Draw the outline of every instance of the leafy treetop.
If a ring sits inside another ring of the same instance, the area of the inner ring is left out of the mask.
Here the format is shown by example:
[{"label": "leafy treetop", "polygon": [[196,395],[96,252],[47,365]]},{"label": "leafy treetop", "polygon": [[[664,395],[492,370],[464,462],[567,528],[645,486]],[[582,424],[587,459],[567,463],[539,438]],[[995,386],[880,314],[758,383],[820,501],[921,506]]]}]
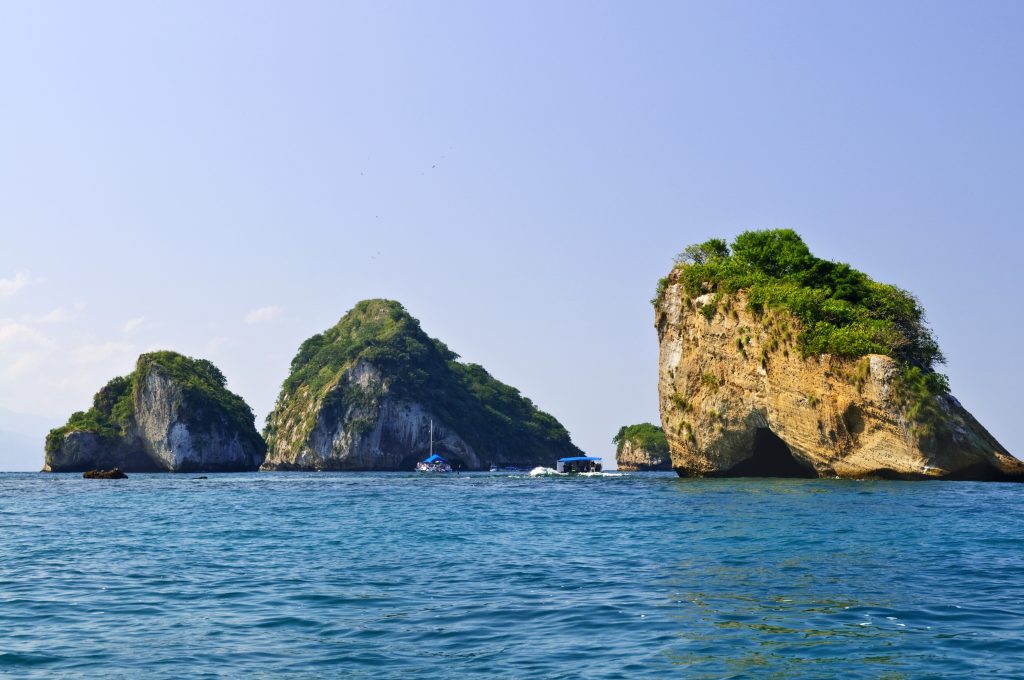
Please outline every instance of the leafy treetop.
[{"label": "leafy treetop", "polygon": [[[933,394],[949,391],[944,376],[933,372],[935,365],[945,363],[938,344],[927,325],[923,308],[912,294],[893,285],[879,283],[849,265],[815,257],[800,237],[791,229],[743,232],[729,246],[720,238],[687,247],[677,258],[675,271],[687,294],[694,297],[709,292],[734,293],[742,289],[747,291],[748,305],[757,314],[769,308],[786,309],[802,323],[797,343],[805,355],[831,354],[851,358],[873,353],[889,355],[928,376]],[[660,304],[668,280],[662,279],[654,304]]]},{"label": "leafy treetop", "polygon": [[623,444],[628,442],[653,454],[668,455],[668,444],[662,428],[650,423],[641,423],[633,425],[621,427],[613,439],[619,451],[621,451]]}]

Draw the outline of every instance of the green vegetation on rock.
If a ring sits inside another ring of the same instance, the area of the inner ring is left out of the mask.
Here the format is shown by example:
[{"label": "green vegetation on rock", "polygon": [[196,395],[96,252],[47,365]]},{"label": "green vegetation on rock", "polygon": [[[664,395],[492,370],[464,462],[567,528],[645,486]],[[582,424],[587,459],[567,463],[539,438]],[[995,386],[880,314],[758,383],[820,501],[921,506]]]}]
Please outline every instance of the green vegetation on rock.
[{"label": "green vegetation on rock", "polygon": [[57,451],[63,443],[65,436],[71,432],[78,431],[91,432],[107,442],[112,442],[125,433],[134,414],[134,404],[132,398],[135,373],[128,376],[116,377],[111,380],[93,396],[93,406],[87,411],[79,411],[72,413],[65,425],[51,430],[46,437],[45,452],[50,453]]},{"label": "green vegetation on rock", "polygon": [[[944,361],[937,343],[926,325],[924,311],[913,295],[895,286],[879,283],[849,265],[821,259],[813,256],[801,238],[793,230],[746,231],[736,238],[730,249],[722,239],[715,239],[686,248],[677,259],[677,276],[691,298],[709,292],[733,294],[742,289],[747,291],[748,303],[755,313],[768,308],[786,309],[802,323],[797,343],[805,355],[830,354],[850,358],[871,354],[885,354],[926,370]],[[659,303],[665,288],[662,282],[655,304]]]},{"label": "green vegetation on rock", "polygon": [[624,443],[629,442],[635,447],[642,449],[662,457],[668,457],[668,444],[664,433],[661,427],[648,423],[641,423],[622,427],[612,439],[620,451]]},{"label": "green vegetation on rock", "polygon": [[51,454],[60,447],[66,435],[73,431],[91,432],[110,442],[126,434],[134,421],[138,393],[149,373],[156,371],[173,382],[181,390],[180,417],[196,432],[208,432],[223,422],[242,435],[252,433],[252,444],[262,448],[262,443],[253,428],[254,415],[242,398],[226,389],[226,379],[220,370],[208,360],[195,359],[170,351],[158,351],[139,356],[134,372],[126,376],[112,378],[94,397],[92,406],[88,411],[72,413],[66,425],[50,431],[46,439],[46,451]]},{"label": "green vegetation on rock", "polygon": [[[934,397],[949,393],[948,379],[934,368],[945,361],[937,342],[926,323],[924,310],[911,293],[892,285],[877,282],[851,266],[815,257],[794,230],[744,231],[729,246],[724,239],[714,239],[687,247],[677,258],[673,274],[689,298],[714,293],[714,303],[701,308],[710,321],[721,298],[746,290],[748,308],[758,316],[769,309],[786,311],[798,321],[797,346],[805,357],[826,354],[852,359],[869,354],[889,355],[898,361],[902,370],[896,384],[908,420],[918,423],[915,429],[921,436],[933,435],[942,422],[940,408]],[[659,282],[653,305],[660,306],[669,282],[668,276]],[[744,342],[736,341],[740,352],[744,352]]]},{"label": "green vegetation on rock", "polygon": [[297,430],[290,429],[286,438],[294,444],[304,439],[314,427],[316,414],[329,398],[348,405],[360,400],[368,404],[378,397],[352,385],[340,391],[335,389],[346,372],[362,360],[373,365],[385,380],[389,394],[422,404],[475,448],[493,450],[496,442],[507,451],[528,450],[542,442],[554,444],[569,452],[575,451],[567,432],[555,418],[539,410],[514,388],[494,379],[482,366],[458,362],[458,356],[443,343],[428,336],[413,317],[395,300],[373,299],[360,302],[333,327],[304,341],[291,363],[290,373],[284,382],[274,411],[268,418],[265,434],[272,449],[279,434],[279,426],[287,420],[284,413],[297,414],[301,424]]}]

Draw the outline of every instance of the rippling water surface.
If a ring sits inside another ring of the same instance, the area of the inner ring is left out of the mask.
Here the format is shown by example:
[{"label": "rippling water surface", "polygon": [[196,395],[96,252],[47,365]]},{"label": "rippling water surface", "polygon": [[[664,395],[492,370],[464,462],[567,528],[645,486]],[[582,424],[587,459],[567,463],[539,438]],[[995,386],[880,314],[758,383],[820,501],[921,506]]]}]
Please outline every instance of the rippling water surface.
[{"label": "rippling water surface", "polygon": [[595,478],[560,478],[502,474],[460,475],[266,473],[234,475],[132,475],[127,481],[83,480],[77,475],[0,474],[0,673],[27,677],[464,677],[881,677],[1024,677],[1024,485],[780,480],[681,480],[669,475],[640,474]]}]

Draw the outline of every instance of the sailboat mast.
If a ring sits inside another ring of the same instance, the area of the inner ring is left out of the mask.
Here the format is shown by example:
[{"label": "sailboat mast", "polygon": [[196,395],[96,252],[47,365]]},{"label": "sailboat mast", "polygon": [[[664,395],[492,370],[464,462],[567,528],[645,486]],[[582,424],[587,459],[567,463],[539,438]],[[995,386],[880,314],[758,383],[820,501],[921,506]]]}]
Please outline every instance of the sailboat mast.
[{"label": "sailboat mast", "polygon": [[433,422],[431,418],[430,423],[430,455],[433,455]]}]

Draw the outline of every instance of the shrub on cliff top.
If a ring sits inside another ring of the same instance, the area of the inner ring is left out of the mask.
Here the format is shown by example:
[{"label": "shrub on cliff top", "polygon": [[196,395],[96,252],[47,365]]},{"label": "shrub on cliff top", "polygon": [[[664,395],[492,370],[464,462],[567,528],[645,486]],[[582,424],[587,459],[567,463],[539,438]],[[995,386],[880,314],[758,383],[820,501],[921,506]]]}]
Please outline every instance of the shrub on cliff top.
[{"label": "shrub on cliff top", "polygon": [[[745,289],[749,307],[757,315],[768,309],[786,310],[801,322],[797,343],[804,356],[828,354],[851,359],[870,354],[890,355],[900,363],[900,374],[895,385],[903,412],[920,438],[942,434],[945,426],[940,405],[935,398],[949,392],[948,378],[934,369],[945,360],[926,322],[925,312],[914,295],[893,285],[879,283],[847,264],[815,258],[799,235],[790,229],[743,232],[727,247],[721,238],[688,247],[676,258],[675,273],[689,298],[706,293],[732,294]],[[661,279],[653,304],[660,305],[669,280]],[[743,353],[743,341],[737,341]]]},{"label": "shrub on cliff top", "polygon": [[[734,293],[742,289],[747,291],[749,306],[756,314],[768,308],[786,309],[801,321],[797,342],[804,355],[830,354],[852,358],[874,353],[887,355],[928,372],[945,361],[926,322],[924,310],[912,294],[895,286],[879,283],[847,264],[816,258],[793,230],[745,231],[728,248],[720,238],[689,247],[677,259],[676,272],[688,296],[695,297],[707,292]],[[655,304],[659,304],[665,290],[662,286]]]}]

